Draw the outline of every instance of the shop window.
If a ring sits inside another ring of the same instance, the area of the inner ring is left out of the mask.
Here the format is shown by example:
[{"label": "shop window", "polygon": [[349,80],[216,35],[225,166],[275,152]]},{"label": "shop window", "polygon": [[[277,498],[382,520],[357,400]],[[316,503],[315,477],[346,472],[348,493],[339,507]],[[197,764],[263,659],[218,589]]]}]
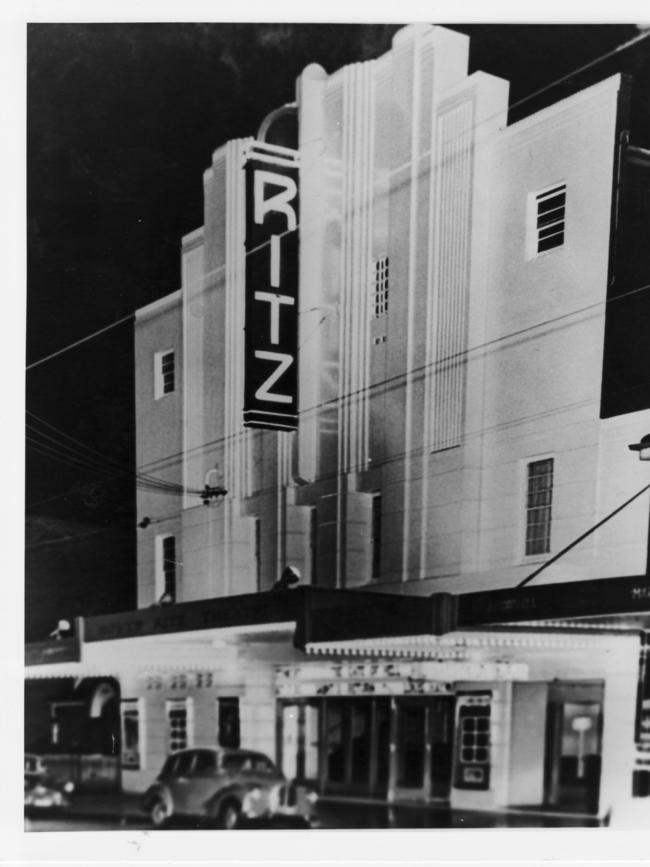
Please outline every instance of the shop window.
[{"label": "shop window", "polygon": [[192,704],[190,699],[173,699],[166,702],[168,752],[172,753],[191,746],[193,721],[192,716]]},{"label": "shop window", "polygon": [[527,463],[526,521],[525,552],[526,556],[550,553],[554,461],[552,457]]},{"label": "shop window", "polygon": [[217,741],[219,746],[230,748],[239,748],[240,744],[240,720],[239,699],[236,697],[223,697],[217,699],[217,722],[218,728]]},{"label": "shop window", "polygon": [[176,377],[175,368],[175,354],[173,350],[167,350],[165,351],[156,353],[154,357],[154,394],[156,399],[159,399],[166,395],[175,391],[175,381]]},{"label": "shop window", "polygon": [[134,770],[144,768],[144,751],[143,744],[144,724],[142,710],[142,702],[137,699],[124,699],[121,703],[121,758],[123,767]]}]

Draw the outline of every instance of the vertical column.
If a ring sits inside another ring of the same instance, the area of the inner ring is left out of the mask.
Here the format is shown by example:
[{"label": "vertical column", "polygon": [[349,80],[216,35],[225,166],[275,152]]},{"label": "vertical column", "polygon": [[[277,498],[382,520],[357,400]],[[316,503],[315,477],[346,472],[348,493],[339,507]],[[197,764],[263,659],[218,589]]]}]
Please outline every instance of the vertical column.
[{"label": "vertical column", "polygon": [[325,196],[325,171],[326,131],[323,101],[327,78],[325,70],[313,63],[304,70],[297,83],[297,92],[299,107],[300,189],[301,199],[299,283],[299,414],[297,472],[304,480],[313,480],[317,474],[319,451],[318,423],[319,411],[317,407],[321,400],[323,317],[327,315],[323,297],[324,259],[326,215]]}]

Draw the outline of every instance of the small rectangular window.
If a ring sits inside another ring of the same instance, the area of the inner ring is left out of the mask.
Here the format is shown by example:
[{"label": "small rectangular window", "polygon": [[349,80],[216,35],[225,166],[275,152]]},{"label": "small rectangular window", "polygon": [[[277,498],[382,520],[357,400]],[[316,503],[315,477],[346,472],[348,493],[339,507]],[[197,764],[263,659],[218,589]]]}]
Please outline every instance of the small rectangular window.
[{"label": "small rectangular window", "polygon": [[259,518],[255,518],[254,531],[254,550],[256,579],[256,587],[258,591],[261,590],[261,521]]},{"label": "small rectangular window", "polygon": [[156,537],[156,601],[174,602],[176,598],[177,586],[177,570],[176,537],[172,535],[161,535]]},{"label": "small rectangular window", "polygon": [[542,459],[528,463],[526,502],[526,527],[525,550],[526,556],[550,553],[552,503],[554,462],[553,458]]},{"label": "small rectangular window", "polygon": [[380,495],[374,495],[372,502],[371,533],[372,565],[371,577],[374,579],[379,578],[381,573],[381,515],[382,507]]},{"label": "small rectangular window", "polygon": [[240,748],[240,722],[239,701],[239,697],[222,697],[217,699],[217,710],[218,724],[217,741],[219,746],[231,748]]},{"label": "small rectangular window", "polygon": [[155,398],[158,399],[165,395],[175,391],[175,354],[173,350],[169,350],[156,353],[154,357],[154,384]]},{"label": "small rectangular window", "polygon": [[540,253],[563,245],[565,232],[566,194],[566,184],[561,184],[535,195],[536,208],[535,221],[536,252]]},{"label": "small rectangular window", "polygon": [[373,305],[374,317],[377,318],[386,315],[388,311],[389,271],[389,257],[387,256],[376,260],[374,268],[373,291]]},{"label": "small rectangular window", "polygon": [[166,701],[167,737],[168,752],[173,753],[191,746],[192,732],[192,708],[190,699],[174,699]]},{"label": "small rectangular window", "polygon": [[317,582],[317,534],[318,530],[317,521],[317,508],[313,506],[310,510],[309,547],[310,545],[310,583],[314,586]]}]

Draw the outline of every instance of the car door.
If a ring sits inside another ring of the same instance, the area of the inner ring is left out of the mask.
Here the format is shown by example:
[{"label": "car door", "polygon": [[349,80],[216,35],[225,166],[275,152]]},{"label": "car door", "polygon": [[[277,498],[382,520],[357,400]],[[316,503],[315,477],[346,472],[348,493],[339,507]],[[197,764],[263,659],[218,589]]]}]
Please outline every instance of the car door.
[{"label": "car door", "polygon": [[188,802],[190,794],[190,773],[194,758],[194,750],[190,750],[179,753],[171,775],[167,783],[173,802],[173,808],[175,813],[187,814],[189,811],[188,806]]},{"label": "car door", "polygon": [[196,749],[194,753],[194,759],[189,772],[189,780],[186,792],[186,811],[195,816],[206,816],[206,806],[216,792],[220,785],[220,780],[217,761],[218,757],[216,750],[204,749]]}]

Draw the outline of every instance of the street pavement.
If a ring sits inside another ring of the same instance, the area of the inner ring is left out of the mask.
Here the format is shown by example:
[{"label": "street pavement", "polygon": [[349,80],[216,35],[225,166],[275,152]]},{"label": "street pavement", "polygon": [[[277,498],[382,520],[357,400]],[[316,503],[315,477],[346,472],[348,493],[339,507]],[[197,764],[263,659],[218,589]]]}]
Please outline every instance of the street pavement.
[{"label": "street pavement", "polygon": [[[505,828],[596,827],[602,824],[597,818],[574,815],[563,815],[527,810],[513,810],[497,812],[454,810],[445,805],[425,805],[372,803],[350,800],[323,798],[317,802],[312,828],[317,829],[374,829],[397,828],[405,829],[428,828],[468,829]],[[98,830],[151,829],[149,818],[141,809],[140,796],[123,793],[78,793],[69,808],[58,814],[47,813],[30,815],[26,820],[26,830]],[[304,825],[288,818],[270,823],[248,823],[247,828],[304,829]],[[189,822],[177,827],[196,828],[196,823]],[[93,827],[79,827],[90,822]]]}]

